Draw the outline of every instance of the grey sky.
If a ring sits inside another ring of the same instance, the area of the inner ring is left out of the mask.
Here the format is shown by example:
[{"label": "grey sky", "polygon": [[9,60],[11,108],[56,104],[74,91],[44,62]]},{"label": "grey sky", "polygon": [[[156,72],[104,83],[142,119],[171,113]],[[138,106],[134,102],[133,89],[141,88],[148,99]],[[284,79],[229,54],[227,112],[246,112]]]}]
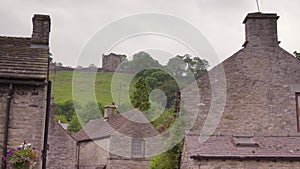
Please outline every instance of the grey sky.
[{"label": "grey sky", "polygon": [[[121,18],[135,14],[153,12],[167,14],[178,17],[193,25],[206,37],[213,47],[221,61],[225,59],[238,50],[244,42],[244,26],[242,22],[248,12],[257,12],[255,0],[189,0],[185,1],[173,0],[164,1],[154,0],[128,0],[124,1],[104,0],[91,0],[87,1],[75,0],[1,0],[0,11],[0,19],[1,23],[0,32],[0,36],[31,36],[32,26],[31,19],[34,13],[50,14],[52,20],[51,31],[51,51],[56,62],[61,62],[65,65],[85,65],[89,63],[101,65],[93,60],[88,60],[84,63],[76,63],[77,58],[87,42],[97,32],[107,25]],[[275,12],[281,17],[278,21],[278,32],[282,47],[291,53],[296,50],[300,51],[300,34],[300,10],[298,10],[300,4],[300,0],[260,0],[261,9],[263,13],[271,12]],[[113,52],[125,54],[130,57],[133,53],[142,49],[147,50],[151,53],[153,57],[160,60],[164,65],[169,58],[178,54],[183,54],[188,51],[183,48],[177,47],[169,40],[155,37],[146,36],[142,37],[125,40],[117,46],[112,49]],[[161,44],[167,45],[165,51],[159,51],[156,46],[150,44]],[[137,26],[145,25],[147,23],[138,23]]]}]

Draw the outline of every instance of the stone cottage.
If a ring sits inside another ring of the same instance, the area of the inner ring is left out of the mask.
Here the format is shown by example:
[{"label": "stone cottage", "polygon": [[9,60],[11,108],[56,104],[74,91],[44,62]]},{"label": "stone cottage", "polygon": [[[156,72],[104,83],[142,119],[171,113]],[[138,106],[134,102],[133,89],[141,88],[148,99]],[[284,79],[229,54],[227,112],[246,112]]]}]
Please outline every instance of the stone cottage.
[{"label": "stone cottage", "polygon": [[102,71],[114,72],[121,63],[124,58],[126,58],[126,55],[121,55],[113,53],[109,53],[111,54],[105,55],[103,53],[102,58]]},{"label": "stone cottage", "polygon": [[66,131],[63,127],[63,126],[54,120],[55,108],[53,100],[50,102],[52,103],[50,109],[51,107],[49,118],[49,127],[48,142],[47,163],[46,168],[49,169],[56,169],[60,168],[67,169],[73,169],[77,167],[77,146],[75,138],[72,137],[71,134]]},{"label": "stone cottage", "polygon": [[[47,15],[35,15],[32,19],[33,25],[33,30],[32,37],[27,38],[19,37],[10,37],[0,36],[0,150],[1,156],[6,156],[8,150],[13,147],[17,147],[26,140],[39,150],[39,155],[37,159],[37,164],[35,168],[51,168],[55,169],[59,168],[70,169],[74,169],[77,163],[76,141],[58,124],[54,120],[54,106],[51,102],[50,93],[51,95],[51,83],[48,78],[49,70],[49,49],[50,17]],[[0,163],[3,169],[5,169],[5,163],[1,159]]]},{"label": "stone cottage", "polygon": [[[78,144],[78,165],[80,169],[93,169],[97,168],[116,169],[114,168],[123,169],[143,169],[147,168],[150,158],[149,154],[151,154],[155,143],[147,140],[147,138],[159,135],[159,134],[149,121],[143,115],[143,113],[136,109],[119,114],[115,106],[111,105],[105,107],[105,119],[100,119],[92,120],[85,125],[81,130],[74,135]],[[135,121],[139,119],[139,122]]]},{"label": "stone cottage", "polygon": [[[205,124],[212,101],[212,93],[214,92],[211,87],[209,73],[197,80],[201,99],[197,101],[199,106],[199,114],[196,122],[192,130],[185,139],[184,147],[181,160],[181,169],[236,168],[259,168],[263,169],[276,168],[300,168],[300,147],[299,120],[300,66],[300,62],[292,55],[280,47],[277,35],[277,14],[249,13],[246,17],[244,21],[246,33],[246,41],[243,46],[243,48],[210,71],[212,74],[218,67],[223,66],[226,79],[226,101],[222,117],[214,133],[210,135],[207,140],[202,143],[199,139],[202,128]],[[190,90],[188,86],[185,90]]]},{"label": "stone cottage", "polygon": [[[47,142],[46,118],[48,113],[47,108],[49,105],[50,87],[49,88],[48,77],[49,47],[50,17],[46,15],[34,15],[32,20],[33,24],[33,29],[32,36],[27,38],[21,37],[12,37],[0,36],[0,152],[5,158],[8,149],[19,146],[25,140],[33,144],[38,149],[40,154],[37,163],[37,168],[44,168],[46,151],[45,150]],[[6,161],[1,162],[2,168],[6,168],[5,165]]]}]

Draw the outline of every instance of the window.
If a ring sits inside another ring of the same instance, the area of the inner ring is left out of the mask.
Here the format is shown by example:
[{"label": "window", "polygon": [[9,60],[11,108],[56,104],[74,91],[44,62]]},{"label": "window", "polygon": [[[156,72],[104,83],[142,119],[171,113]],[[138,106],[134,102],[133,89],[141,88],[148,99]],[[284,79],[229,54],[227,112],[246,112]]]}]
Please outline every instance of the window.
[{"label": "window", "polygon": [[296,106],[297,120],[297,124],[298,132],[300,132],[300,93],[296,93]]},{"label": "window", "polygon": [[143,157],[144,155],[144,140],[142,139],[133,139],[132,142],[132,156],[135,157]]},{"label": "window", "polygon": [[252,136],[248,136],[242,135],[244,136],[240,135],[242,136],[233,136],[232,141],[233,139],[233,144],[234,142],[235,146],[240,147],[255,147],[259,146],[258,143],[256,143]]}]

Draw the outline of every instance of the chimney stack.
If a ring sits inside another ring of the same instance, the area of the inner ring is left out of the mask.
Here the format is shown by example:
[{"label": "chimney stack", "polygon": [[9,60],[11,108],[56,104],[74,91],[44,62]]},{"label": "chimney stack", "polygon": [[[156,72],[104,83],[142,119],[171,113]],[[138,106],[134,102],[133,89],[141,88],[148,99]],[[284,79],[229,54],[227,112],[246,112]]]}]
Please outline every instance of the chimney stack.
[{"label": "chimney stack", "polygon": [[246,17],[243,23],[245,24],[246,36],[246,41],[244,45],[242,46],[247,47],[274,47],[278,45],[277,28],[277,19],[280,17],[276,15],[278,14],[264,14],[259,12],[257,13],[249,13]]},{"label": "chimney stack", "polygon": [[50,16],[46,15],[43,15],[35,14],[33,18],[32,17],[33,26],[33,30],[31,42],[33,45],[42,46],[48,47],[49,43],[50,23],[51,25]]},{"label": "chimney stack", "polygon": [[106,105],[104,108],[104,119],[108,119],[117,114],[118,112],[117,111],[117,107],[113,101],[112,105]]}]

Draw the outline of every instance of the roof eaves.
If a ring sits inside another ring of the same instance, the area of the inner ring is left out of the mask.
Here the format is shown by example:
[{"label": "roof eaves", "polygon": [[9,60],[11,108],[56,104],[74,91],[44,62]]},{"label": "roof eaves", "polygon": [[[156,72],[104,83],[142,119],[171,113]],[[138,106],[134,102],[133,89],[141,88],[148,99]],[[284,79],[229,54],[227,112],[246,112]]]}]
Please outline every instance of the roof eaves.
[{"label": "roof eaves", "polygon": [[226,155],[227,156],[221,155],[191,155],[190,158],[199,160],[214,159],[221,159],[242,160],[278,160],[295,161],[300,161],[300,156],[272,156],[264,155],[246,156],[242,156]]}]

